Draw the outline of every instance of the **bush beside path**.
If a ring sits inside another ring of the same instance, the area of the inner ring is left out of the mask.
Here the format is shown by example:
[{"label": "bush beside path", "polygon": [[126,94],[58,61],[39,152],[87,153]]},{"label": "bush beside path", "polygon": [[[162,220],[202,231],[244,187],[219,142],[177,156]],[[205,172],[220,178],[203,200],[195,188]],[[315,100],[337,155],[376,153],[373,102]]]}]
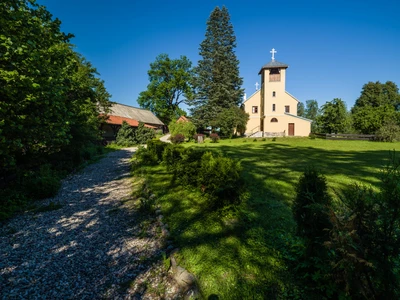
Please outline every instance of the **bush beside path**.
[{"label": "bush beside path", "polygon": [[139,298],[154,299],[175,297],[177,292],[159,258],[162,254],[162,241],[155,222],[142,222],[131,204],[132,184],[130,174],[130,159],[136,148],[127,148],[107,154],[104,159],[85,168],[81,173],[70,176],[63,181],[61,189],[56,197],[38,202],[37,208],[26,212],[4,223],[0,231],[0,299],[17,298],[44,298],[53,299],[78,298],[82,299],[113,298]]}]

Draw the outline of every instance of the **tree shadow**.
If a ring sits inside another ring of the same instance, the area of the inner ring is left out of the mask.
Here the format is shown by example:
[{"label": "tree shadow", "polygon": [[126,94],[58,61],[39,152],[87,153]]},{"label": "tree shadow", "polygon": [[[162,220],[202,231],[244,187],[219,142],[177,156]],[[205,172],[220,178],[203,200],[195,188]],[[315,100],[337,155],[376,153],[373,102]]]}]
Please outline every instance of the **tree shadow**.
[{"label": "tree shadow", "polygon": [[[5,297],[21,297],[74,298],[111,298],[122,297],[136,288],[135,300],[147,291],[141,287],[142,281],[133,286],[135,279],[143,277],[161,257],[162,247],[155,231],[151,227],[145,237],[140,236],[140,214],[126,206],[118,199],[120,196],[129,197],[131,192],[131,186],[126,186],[130,176],[130,166],[128,161],[133,153],[124,149],[109,154],[106,162],[102,161],[89,166],[82,172],[66,179],[58,195],[52,201],[61,203],[62,207],[58,210],[38,213],[31,212],[18,216],[6,223],[6,227],[14,228],[14,232],[0,235],[0,267],[1,273],[0,286],[1,294]],[[100,167],[104,167],[101,177],[93,174],[100,171]]]},{"label": "tree shadow", "polygon": [[[259,297],[273,299],[277,297],[292,275],[282,256],[294,234],[295,228],[291,207],[295,194],[295,188],[300,176],[307,166],[314,165],[327,177],[332,193],[347,188],[351,183],[356,182],[375,187],[379,186],[379,171],[389,158],[389,151],[385,150],[329,150],[316,147],[304,146],[293,147],[282,143],[266,143],[235,145],[223,145],[206,149],[210,151],[221,151],[229,156],[240,160],[243,168],[243,173],[249,195],[248,199],[241,204],[237,211],[231,214],[223,210],[211,211],[202,208],[202,202],[200,193],[185,194],[180,187],[171,181],[168,189],[160,197],[167,197],[168,206],[163,207],[168,224],[172,224],[171,231],[175,244],[180,248],[179,259],[184,266],[200,266],[207,269],[188,269],[204,280],[210,273],[219,290],[211,291],[209,297],[213,296],[230,299]],[[208,285],[207,281],[203,286]]]}]

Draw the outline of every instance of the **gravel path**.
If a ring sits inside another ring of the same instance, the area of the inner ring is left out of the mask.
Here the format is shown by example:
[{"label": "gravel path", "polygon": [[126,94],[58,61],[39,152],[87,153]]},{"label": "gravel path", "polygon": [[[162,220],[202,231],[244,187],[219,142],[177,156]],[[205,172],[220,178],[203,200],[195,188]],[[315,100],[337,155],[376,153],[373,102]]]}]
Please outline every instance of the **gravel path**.
[{"label": "gravel path", "polygon": [[[127,148],[109,154],[97,163],[90,165],[83,171],[64,180],[60,191],[56,197],[39,202],[40,206],[46,207],[50,202],[61,205],[60,209],[44,212],[27,212],[12,219],[0,229],[0,299],[97,299],[102,298],[125,299],[142,299],[173,298],[173,289],[166,280],[165,274],[155,264],[161,252],[161,244],[156,225],[137,224],[135,213],[132,209],[128,209],[124,203],[130,197],[131,185],[129,160],[136,148]],[[160,287],[151,289],[154,285]]]}]

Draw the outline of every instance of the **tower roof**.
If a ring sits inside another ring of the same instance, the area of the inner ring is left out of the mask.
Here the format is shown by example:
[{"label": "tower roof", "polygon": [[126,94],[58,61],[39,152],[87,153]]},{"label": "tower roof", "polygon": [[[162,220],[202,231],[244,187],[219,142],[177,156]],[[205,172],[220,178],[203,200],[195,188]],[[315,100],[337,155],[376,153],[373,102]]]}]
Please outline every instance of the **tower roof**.
[{"label": "tower roof", "polygon": [[271,61],[264,65],[261,69],[259,73],[260,74],[261,74],[262,70],[266,69],[279,68],[288,68],[289,66],[287,64],[283,63],[273,60],[271,60]]}]

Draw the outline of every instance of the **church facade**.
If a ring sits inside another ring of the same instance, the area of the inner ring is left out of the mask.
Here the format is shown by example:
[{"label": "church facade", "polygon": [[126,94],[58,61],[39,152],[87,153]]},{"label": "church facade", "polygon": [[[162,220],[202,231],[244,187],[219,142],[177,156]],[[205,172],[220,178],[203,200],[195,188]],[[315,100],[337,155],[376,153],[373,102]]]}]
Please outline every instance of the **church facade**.
[{"label": "church facade", "polygon": [[261,75],[261,86],[257,91],[244,101],[244,109],[250,116],[248,123],[247,122],[246,136],[250,137],[275,136],[308,136],[311,131],[311,120],[297,116],[297,105],[299,101],[285,90],[287,64],[282,63],[275,61],[274,54],[277,52],[272,48],[272,60],[261,68],[259,75]]}]

